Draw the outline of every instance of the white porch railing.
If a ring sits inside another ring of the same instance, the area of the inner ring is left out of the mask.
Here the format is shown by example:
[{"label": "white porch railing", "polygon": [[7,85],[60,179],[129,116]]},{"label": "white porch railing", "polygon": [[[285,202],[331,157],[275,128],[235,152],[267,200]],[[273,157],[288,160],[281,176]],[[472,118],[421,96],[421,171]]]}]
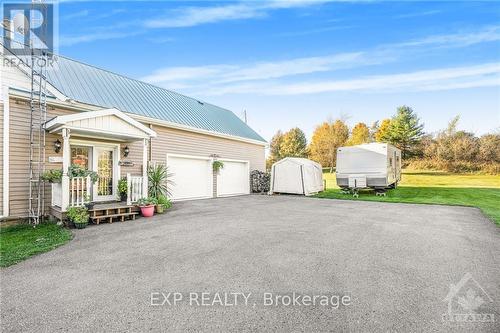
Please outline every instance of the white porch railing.
[{"label": "white porch railing", "polygon": [[91,186],[91,182],[90,175],[86,177],[75,177],[70,179],[69,198],[69,206],[73,207],[76,206],[82,206],[86,203],[90,202]]},{"label": "white porch railing", "polygon": [[144,197],[143,192],[143,181],[144,181],[142,176],[133,176],[132,177],[130,173],[127,173],[127,205],[131,205],[131,204],[136,202],[140,199]]},{"label": "white porch railing", "polygon": [[[69,200],[67,207],[83,206],[85,204],[92,201],[92,182],[90,177],[75,177],[69,179],[69,185],[67,188],[67,197]],[[144,185],[144,178],[141,176],[132,176],[131,174],[127,174],[127,185],[128,190],[127,197],[127,204],[130,205],[138,201],[139,199],[144,197],[143,193]],[[63,190],[62,183],[51,183],[51,202],[52,206],[63,207]]]}]

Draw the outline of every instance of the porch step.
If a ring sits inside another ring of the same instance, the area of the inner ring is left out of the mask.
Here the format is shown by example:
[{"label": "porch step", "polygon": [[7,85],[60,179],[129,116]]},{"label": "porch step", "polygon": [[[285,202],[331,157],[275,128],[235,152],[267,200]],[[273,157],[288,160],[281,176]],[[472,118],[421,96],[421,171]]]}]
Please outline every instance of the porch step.
[{"label": "porch step", "polygon": [[91,210],[89,210],[90,218],[92,222],[98,224],[102,221],[113,223],[114,219],[122,221],[122,222],[126,219],[130,219],[134,220],[139,213],[137,211],[133,211],[136,207],[131,205],[129,206],[122,203],[110,203],[106,204],[97,205]]},{"label": "porch step", "polygon": [[121,222],[124,222],[125,218],[130,218],[135,221],[136,215],[140,214],[136,212],[125,212],[127,213],[113,214],[107,215],[91,216],[90,219],[97,224],[98,224],[103,220],[110,222],[108,223],[113,223],[113,219],[116,218],[120,218]]}]

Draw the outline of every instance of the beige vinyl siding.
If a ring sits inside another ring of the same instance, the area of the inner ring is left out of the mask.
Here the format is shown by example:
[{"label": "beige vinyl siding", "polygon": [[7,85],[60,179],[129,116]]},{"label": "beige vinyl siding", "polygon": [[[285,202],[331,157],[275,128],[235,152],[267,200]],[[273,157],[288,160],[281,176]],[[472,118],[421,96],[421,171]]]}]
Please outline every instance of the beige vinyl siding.
[{"label": "beige vinyl siding", "polygon": [[[30,112],[28,102],[17,100],[11,98],[10,101],[10,165],[10,216],[26,216],[28,208],[29,184],[29,140]],[[53,134],[46,134],[46,154],[45,165],[46,169],[56,169],[61,168],[62,163],[48,163],[49,156],[58,156],[62,157],[62,151],[57,154],[54,152],[53,143],[61,136]],[[75,113],[70,111],[48,107],[47,119],[60,115]],[[50,206],[51,200],[50,186],[48,184],[45,189],[45,204],[46,208]]]},{"label": "beige vinyl siding", "polygon": [[[143,140],[127,143],[121,143],[121,160],[133,162],[135,164],[132,166],[120,166],[121,177],[126,177],[126,174],[129,173],[133,176],[142,176],[143,152]],[[128,145],[130,152],[127,158],[123,157],[123,149]]]},{"label": "beige vinyl siding", "polygon": [[153,130],[157,132],[157,137],[152,139],[152,161],[165,163],[167,153],[201,156],[206,157],[216,153],[221,158],[247,160],[250,162],[250,170],[265,170],[265,159],[264,146],[233,140],[191,132],[164,127],[157,126],[153,126]]}]

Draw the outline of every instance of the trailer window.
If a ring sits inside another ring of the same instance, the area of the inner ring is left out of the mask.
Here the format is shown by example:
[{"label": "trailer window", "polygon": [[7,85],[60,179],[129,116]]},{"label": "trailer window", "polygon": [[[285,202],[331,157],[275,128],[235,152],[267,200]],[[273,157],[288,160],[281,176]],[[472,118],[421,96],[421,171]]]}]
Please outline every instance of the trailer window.
[{"label": "trailer window", "polygon": [[392,166],[393,165],[392,161],[393,163],[392,157],[390,157],[389,160],[389,165]]}]

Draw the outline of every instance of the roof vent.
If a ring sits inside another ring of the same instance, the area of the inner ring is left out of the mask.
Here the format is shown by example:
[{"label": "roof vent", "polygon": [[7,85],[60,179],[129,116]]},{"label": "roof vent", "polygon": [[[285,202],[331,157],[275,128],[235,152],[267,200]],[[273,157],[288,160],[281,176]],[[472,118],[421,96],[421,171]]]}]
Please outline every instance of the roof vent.
[{"label": "roof vent", "polygon": [[204,103],[198,100],[197,102],[201,105],[204,105]]}]

